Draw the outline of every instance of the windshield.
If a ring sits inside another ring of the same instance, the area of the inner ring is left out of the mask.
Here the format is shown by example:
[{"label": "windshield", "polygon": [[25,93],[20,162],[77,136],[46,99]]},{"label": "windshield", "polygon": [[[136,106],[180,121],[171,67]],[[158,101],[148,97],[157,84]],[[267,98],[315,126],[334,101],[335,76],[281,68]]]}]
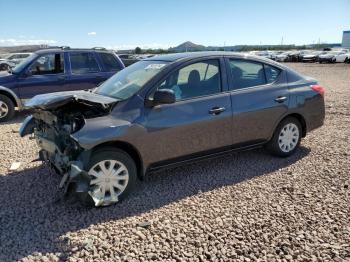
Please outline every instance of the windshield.
[{"label": "windshield", "polygon": [[127,99],[133,95],[141,89],[144,85],[147,82],[154,76],[162,70],[168,63],[164,61],[141,61],[131,65],[120,71],[103,83],[96,91],[96,93],[103,95],[112,97],[123,100]]},{"label": "windshield", "polygon": [[37,55],[33,53],[33,54],[30,55],[22,61],[16,66],[12,69],[12,73],[15,74],[19,74],[28,64],[32,62]]}]

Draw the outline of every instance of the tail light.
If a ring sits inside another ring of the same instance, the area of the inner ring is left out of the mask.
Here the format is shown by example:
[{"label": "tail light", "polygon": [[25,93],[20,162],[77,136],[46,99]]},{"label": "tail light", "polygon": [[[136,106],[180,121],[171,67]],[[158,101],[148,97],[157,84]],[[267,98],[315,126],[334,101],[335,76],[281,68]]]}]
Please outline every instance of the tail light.
[{"label": "tail light", "polygon": [[323,96],[324,96],[325,93],[325,89],[321,86],[317,84],[315,85],[311,85],[312,90],[318,93]]}]

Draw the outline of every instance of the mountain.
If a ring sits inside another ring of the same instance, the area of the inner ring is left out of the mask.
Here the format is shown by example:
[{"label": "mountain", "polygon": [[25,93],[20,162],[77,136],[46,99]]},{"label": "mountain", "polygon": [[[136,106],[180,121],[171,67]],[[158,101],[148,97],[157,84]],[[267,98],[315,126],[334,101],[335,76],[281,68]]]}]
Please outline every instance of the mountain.
[{"label": "mountain", "polygon": [[202,45],[194,44],[193,42],[187,41],[175,47],[169,48],[169,51],[174,52],[187,52],[198,51],[202,51],[206,50],[206,47]]}]

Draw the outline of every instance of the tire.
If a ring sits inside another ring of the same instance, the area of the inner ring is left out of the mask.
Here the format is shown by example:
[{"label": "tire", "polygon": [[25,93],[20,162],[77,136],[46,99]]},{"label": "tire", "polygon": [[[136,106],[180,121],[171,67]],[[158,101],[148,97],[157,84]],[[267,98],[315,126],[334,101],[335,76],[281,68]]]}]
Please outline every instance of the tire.
[{"label": "tire", "polygon": [[[293,117],[287,117],[279,123],[274,133],[272,138],[266,146],[267,150],[272,154],[276,156],[283,157],[287,157],[291,155],[296,151],[300,144],[302,133],[302,129],[299,120]],[[282,132],[284,133],[284,137],[286,137],[286,140],[283,140]],[[295,134],[299,134],[296,137]],[[287,144],[289,144],[287,149]]]},{"label": "tire", "polygon": [[[121,201],[130,193],[137,183],[137,169],[134,160],[125,152],[119,149],[110,147],[106,148],[102,148],[94,152],[86,169],[91,179],[90,184],[90,189],[87,195],[79,195],[80,200],[86,205],[91,206],[108,206]],[[101,178],[100,174],[104,174],[99,166],[104,165],[106,169],[115,171],[114,175],[110,175],[109,177],[105,177],[105,175]],[[117,184],[118,188],[113,186],[113,195],[110,188],[112,183]],[[103,199],[98,197],[103,191],[104,186],[105,193]],[[95,176],[91,174],[99,174],[100,180]],[[102,186],[95,181],[101,181],[102,178]],[[114,169],[121,170],[118,174]],[[117,180],[119,179],[125,179],[123,180]],[[100,171],[95,171],[100,169]]]},{"label": "tire", "polygon": [[344,61],[344,63],[348,63],[349,58],[347,56]]},{"label": "tire", "polygon": [[5,122],[13,118],[13,117],[15,113],[15,106],[11,99],[7,96],[0,94],[0,122]]}]

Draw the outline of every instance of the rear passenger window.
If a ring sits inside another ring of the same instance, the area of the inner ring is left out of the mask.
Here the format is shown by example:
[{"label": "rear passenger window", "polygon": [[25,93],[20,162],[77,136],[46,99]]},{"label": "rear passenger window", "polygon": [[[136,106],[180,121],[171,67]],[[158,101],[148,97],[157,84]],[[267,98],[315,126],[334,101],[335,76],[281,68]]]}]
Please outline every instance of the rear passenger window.
[{"label": "rear passenger window", "polygon": [[119,62],[116,57],[112,54],[108,53],[99,53],[100,56],[105,68],[106,68],[107,71],[117,71],[121,70],[121,67]]},{"label": "rear passenger window", "polygon": [[252,61],[248,61],[240,59],[230,59],[229,61],[231,73],[234,82],[230,84],[232,89],[237,89],[255,86],[262,85],[266,84],[266,80],[265,76],[264,67],[262,63]]},{"label": "rear passenger window", "polygon": [[100,70],[94,55],[93,53],[71,53],[69,54],[71,66],[71,70],[73,74],[83,74],[88,73],[99,72]]},{"label": "rear passenger window", "polygon": [[265,72],[267,83],[272,83],[272,82],[276,81],[281,71],[281,70],[275,67],[265,64],[264,63]]}]

